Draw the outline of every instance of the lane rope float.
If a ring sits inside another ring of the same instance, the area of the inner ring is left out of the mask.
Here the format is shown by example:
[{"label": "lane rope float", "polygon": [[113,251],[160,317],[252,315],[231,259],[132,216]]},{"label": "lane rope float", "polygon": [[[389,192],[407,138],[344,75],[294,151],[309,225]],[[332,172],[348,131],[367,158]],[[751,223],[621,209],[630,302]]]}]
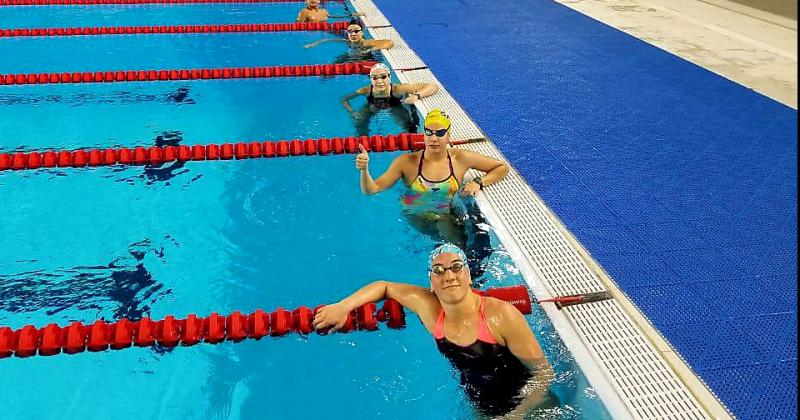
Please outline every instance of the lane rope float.
[{"label": "lane rope float", "polygon": [[348,26],[346,21],[338,21],[333,23],[321,22],[270,23],[252,24],[216,24],[194,25],[150,26],[95,27],[35,28],[0,29],[0,38],[23,37],[52,37],[75,36],[152,34],[193,34],[275,32],[306,31],[336,31],[345,30]]},{"label": "lane rope float", "polygon": [[[99,319],[89,326],[76,321],[64,327],[52,323],[42,328],[26,325],[16,330],[6,327],[0,327],[0,358],[16,357],[47,356],[82,353],[87,350],[93,352],[159,345],[163,347],[191,346],[201,342],[215,344],[225,341],[238,342],[247,339],[258,340],[266,336],[281,337],[293,332],[307,335],[314,332],[313,319],[321,305],[313,308],[302,306],[292,311],[281,308],[269,313],[259,309],[246,315],[238,310],[226,316],[213,313],[206,318],[191,314],[181,320],[170,314],[159,321],[146,317],[134,322],[124,318],[111,323]],[[405,313],[402,306],[396,301],[387,298],[379,311],[375,303],[369,303],[361,306],[350,313],[341,332],[378,330],[378,322],[386,322],[388,327],[397,329],[405,327]],[[531,301],[526,286],[520,285],[477,291],[481,294],[508,301],[524,314],[531,314]],[[327,331],[317,331],[319,335]]]},{"label": "lane rope float", "polygon": [[[207,161],[248,159],[358,153],[360,144],[369,152],[386,152],[416,150],[424,148],[424,135],[415,133],[403,133],[398,135],[324,138],[318,139],[228,143],[220,144],[140,147],[130,148],[114,148],[83,150],[40,151],[11,153],[0,153],[0,171],[11,170],[33,170],[42,168],[91,167],[118,165],[149,165],[156,166],[166,163],[178,161]],[[483,139],[452,141],[451,145],[458,145],[472,143]]]},{"label": "lane rope float", "polygon": [[95,83],[140,82],[194,80],[254,78],[293,77],[326,76],[349,75],[366,75],[375,62],[367,61],[349,63],[282,66],[218,68],[155,70],[142,70],[46,73],[0,74],[0,85],[49,84],[72,83]]}]

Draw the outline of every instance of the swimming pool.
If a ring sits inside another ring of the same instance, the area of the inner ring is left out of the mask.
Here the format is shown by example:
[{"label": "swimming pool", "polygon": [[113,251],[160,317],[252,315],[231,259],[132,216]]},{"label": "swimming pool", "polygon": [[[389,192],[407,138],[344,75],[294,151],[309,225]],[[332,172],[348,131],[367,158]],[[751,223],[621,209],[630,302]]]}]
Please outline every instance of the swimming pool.
[{"label": "swimming pool", "polygon": [[[400,214],[399,189],[373,198],[360,195],[351,155],[162,165],[158,168],[122,167],[0,172],[3,222],[0,226],[0,324],[14,327],[129,317],[222,313],[332,302],[372,279],[386,279],[425,284],[426,255],[436,243],[407,226]],[[430,336],[413,316],[405,329],[331,336],[291,337],[166,350],[154,348],[0,361],[2,373],[19,392],[1,394],[0,403],[7,417],[105,418],[109,417],[204,418],[304,417],[370,415],[384,417],[469,417],[472,413],[446,361],[437,353]],[[0,128],[4,134],[0,151],[98,147],[339,136],[355,134],[352,122],[337,101],[341,95],[365,84],[363,75],[282,79],[77,85],[3,86],[0,90]],[[91,49],[38,39],[0,39],[0,46],[24,63],[48,63],[42,57],[70,47],[76,54],[63,65],[91,64],[115,69],[159,67],[245,65],[234,52],[259,43],[252,65],[287,64],[272,57],[293,60],[301,39],[326,36],[322,33],[192,35],[198,42],[176,41],[184,36],[153,36],[153,41],[95,41]],[[548,414],[555,418],[602,418],[609,417],[543,313],[537,308],[529,319],[558,373],[556,390],[566,404]],[[495,251],[487,263],[486,286],[520,284],[522,277],[494,235]],[[397,133],[402,129],[389,118],[375,118],[372,133]],[[310,63],[331,62],[337,52],[319,48],[306,52]],[[264,21],[290,20],[284,5],[275,5],[280,14],[271,19],[269,5],[257,6]],[[373,168],[385,168],[396,153],[372,154]],[[166,57],[153,60],[117,51],[132,48]],[[231,19],[226,7],[205,5],[223,22]],[[130,25],[137,19],[126,15],[113,24]],[[83,25],[64,17],[60,26]],[[96,55],[110,49],[108,61]]]}]

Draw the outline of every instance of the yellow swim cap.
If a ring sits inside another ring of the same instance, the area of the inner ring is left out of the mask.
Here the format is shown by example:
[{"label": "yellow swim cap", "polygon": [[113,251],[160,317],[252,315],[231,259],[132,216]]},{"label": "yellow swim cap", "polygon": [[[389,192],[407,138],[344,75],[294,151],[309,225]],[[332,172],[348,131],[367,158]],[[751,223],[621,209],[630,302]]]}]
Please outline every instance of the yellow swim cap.
[{"label": "yellow swim cap", "polygon": [[439,123],[446,128],[450,128],[451,122],[449,116],[441,110],[436,108],[429,112],[426,116],[424,122],[425,127],[430,123]]}]

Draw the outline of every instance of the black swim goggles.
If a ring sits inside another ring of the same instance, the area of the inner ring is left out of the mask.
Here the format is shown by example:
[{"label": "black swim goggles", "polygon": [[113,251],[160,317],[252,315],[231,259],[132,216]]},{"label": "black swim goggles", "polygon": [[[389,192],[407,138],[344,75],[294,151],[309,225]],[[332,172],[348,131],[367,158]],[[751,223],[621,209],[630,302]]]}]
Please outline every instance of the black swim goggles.
[{"label": "black swim goggles", "polygon": [[379,75],[375,76],[371,76],[371,79],[374,80],[383,80],[388,78],[390,76],[388,75]]},{"label": "black swim goggles", "polygon": [[346,32],[352,34],[356,34],[362,32],[362,29],[356,29],[350,30],[352,29],[347,29]]},{"label": "black swim goggles", "polygon": [[429,271],[435,275],[440,276],[444,275],[448,269],[455,274],[461,271],[465,267],[465,263],[460,261],[455,261],[450,267],[446,267],[441,264],[436,264],[430,267]]},{"label": "black swim goggles", "polygon": [[436,130],[432,130],[424,127],[424,131],[425,135],[429,136],[433,136],[434,135],[438,137],[444,137],[448,131],[450,127],[442,129]]}]

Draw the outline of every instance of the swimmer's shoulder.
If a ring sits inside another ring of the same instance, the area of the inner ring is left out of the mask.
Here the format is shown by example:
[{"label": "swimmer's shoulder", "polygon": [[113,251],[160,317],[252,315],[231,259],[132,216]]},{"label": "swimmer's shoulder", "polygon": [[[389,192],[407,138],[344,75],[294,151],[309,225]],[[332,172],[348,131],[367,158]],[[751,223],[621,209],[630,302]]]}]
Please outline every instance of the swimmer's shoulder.
[{"label": "swimmer's shoulder", "polygon": [[419,152],[412,152],[410,153],[402,154],[395,158],[393,165],[401,171],[407,183],[412,178],[416,176],[416,171],[419,158]]},{"label": "swimmer's shoulder", "polygon": [[510,303],[503,300],[487,296],[484,296],[484,313],[488,322],[495,324],[499,327],[508,322],[516,319],[522,316],[522,315],[516,307]]},{"label": "swimmer's shoulder", "polygon": [[459,163],[469,167],[472,164],[479,160],[484,155],[468,150],[454,147],[450,147],[449,151],[451,158]]},{"label": "swimmer's shoulder", "polygon": [[465,160],[466,156],[464,152],[465,152],[465,150],[450,146],[449,150],[450,158],[457,162],[461,163]]},{"label": "swimmer's shoulder", "polygon": [[458,159],[462,159],[472,155],[474,152],[467,150],[455,147],[452,147],[449,149],[451,157]]},{"label": "swimmer's shoulder", "polygon": [[509,331],[508,328],[512,326],[522,315],[516,307],[510,303],[500,299],[487,296],[484,299],[484,312],[487,325],[490,331],[495,337],[501,345],[505,345],[505,340],[502,339],[503,331]]},{"label": "swimmer's shoulder", "polygon": [[400,158],[404,159],[404,162],[408,163],[412,163],[416,166],[421,156],[422,151],[414,151],[412,152],[400,155],[399,159]]}]

